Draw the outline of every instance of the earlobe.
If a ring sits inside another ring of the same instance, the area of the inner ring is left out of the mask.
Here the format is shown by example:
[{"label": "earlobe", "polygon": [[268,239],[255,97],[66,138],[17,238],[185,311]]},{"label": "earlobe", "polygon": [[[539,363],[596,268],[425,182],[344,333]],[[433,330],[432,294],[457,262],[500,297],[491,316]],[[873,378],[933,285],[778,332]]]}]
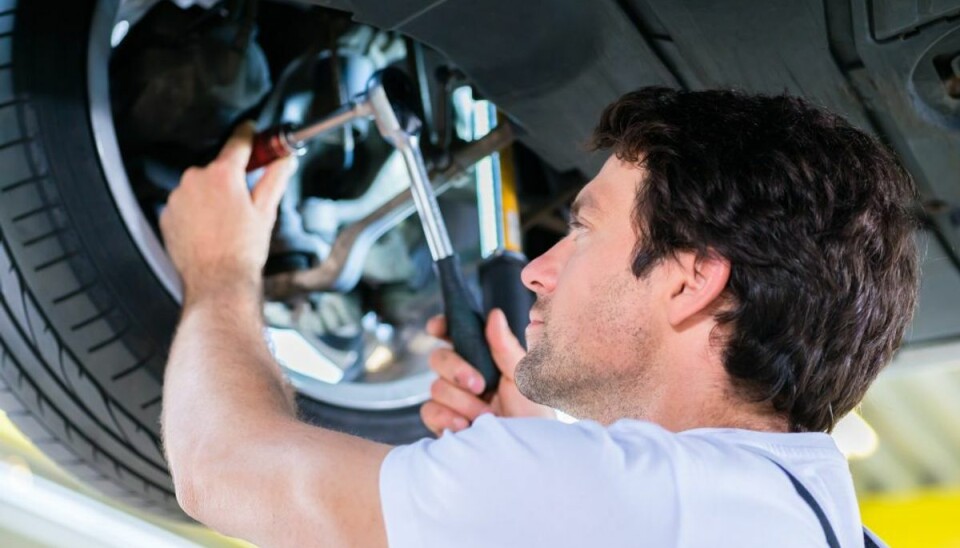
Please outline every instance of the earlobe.
[{"label": "earlobe", "polygon": [[668,320],[672,326],[676,327],[713,309],[726,289],[730,274],[730,264],[728,260],[710,251],[707,255],[699,256],[691,252],[677,254],[675,265],[675,277],[674,288],[669,300],[668,309]]}]

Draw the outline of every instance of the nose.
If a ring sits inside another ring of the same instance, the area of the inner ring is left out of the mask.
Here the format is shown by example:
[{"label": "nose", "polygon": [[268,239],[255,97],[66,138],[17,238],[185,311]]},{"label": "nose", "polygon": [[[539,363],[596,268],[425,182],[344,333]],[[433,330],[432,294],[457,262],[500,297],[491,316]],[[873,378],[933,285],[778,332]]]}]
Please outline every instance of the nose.
[{"label": "nose", "polygon": [[555,288],[561,264],[562,247],[565,243],[565,239],[557,243],[546,252],[530,262],[521,272],[521,280],[526,287],[538,295],[544,295],[552,293]]}]

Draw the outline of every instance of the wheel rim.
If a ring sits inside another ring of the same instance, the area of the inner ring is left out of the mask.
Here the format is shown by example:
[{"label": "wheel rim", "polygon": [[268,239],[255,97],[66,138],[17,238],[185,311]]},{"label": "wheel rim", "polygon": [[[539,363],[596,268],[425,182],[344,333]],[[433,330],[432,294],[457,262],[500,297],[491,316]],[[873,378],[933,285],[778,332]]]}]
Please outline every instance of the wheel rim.
[{"label": "wheel rim", "polygon": [[[99,159],[111,194],[128,232],[150,269],[177,303],[182,303],[182,285],[175,268],[137,200],[124,165],[112,115],[109,84],[109,58],[117,35],[125,33],[124,25],[129,28],[127,21],[116,21],[123,0],[98,0],[94,11],[88,47],[88,67],[87,72],[90,119]],[[327,382],[321,379],[335,380],[336,375],[331,368],[340,369],[296,330],[269,327],[267,331],[275,355],[290,382],[300,393],[324,403],[347,408],[372,411],[398,409],[417,405],[429,399],[429,386],[436,377],[429,371],[419,372],[402,379],[376,383],[356,382]],[[297,356],[304,356],[303,344],[317,352],[305,362],[295,362]]]}]

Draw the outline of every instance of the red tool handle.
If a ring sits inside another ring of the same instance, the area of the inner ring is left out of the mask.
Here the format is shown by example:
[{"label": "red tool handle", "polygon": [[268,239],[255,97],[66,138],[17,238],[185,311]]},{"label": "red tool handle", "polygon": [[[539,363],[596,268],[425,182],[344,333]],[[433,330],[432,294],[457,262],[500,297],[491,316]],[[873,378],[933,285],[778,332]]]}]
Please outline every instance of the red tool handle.
[{"label": "red tool handle", "polygon": [[266,130],[255,135],[253,140],[250,158],[246,170],[250,172],[265,166],[274,161],[294,154],[296,150],[288,144],[286,137],[286,133],[289,129],[285,126],[280,126]]}]

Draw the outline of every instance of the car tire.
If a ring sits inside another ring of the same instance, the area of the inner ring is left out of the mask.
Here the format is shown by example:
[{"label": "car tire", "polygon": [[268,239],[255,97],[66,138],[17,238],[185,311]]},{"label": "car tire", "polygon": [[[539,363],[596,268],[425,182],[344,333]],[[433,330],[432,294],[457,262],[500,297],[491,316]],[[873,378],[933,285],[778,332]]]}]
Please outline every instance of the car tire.
[{"label": "car tire", "polygon": [[[169,343],[179,315],[179,304],[158,280],[133,240],[108,187],[91,126],[87,80],[87,47],[96,0],[59,1],[52,13],[48,2],[0,0],[0,408],[38,447],[65,470],[104,493],[130,505],[181,518],[159,437],[162,381]],[[300,397],[302,414],[307,421],[386,442],[405,443],[429,434],[419,419],[418,406],[384,412],[345,409]]]}]

